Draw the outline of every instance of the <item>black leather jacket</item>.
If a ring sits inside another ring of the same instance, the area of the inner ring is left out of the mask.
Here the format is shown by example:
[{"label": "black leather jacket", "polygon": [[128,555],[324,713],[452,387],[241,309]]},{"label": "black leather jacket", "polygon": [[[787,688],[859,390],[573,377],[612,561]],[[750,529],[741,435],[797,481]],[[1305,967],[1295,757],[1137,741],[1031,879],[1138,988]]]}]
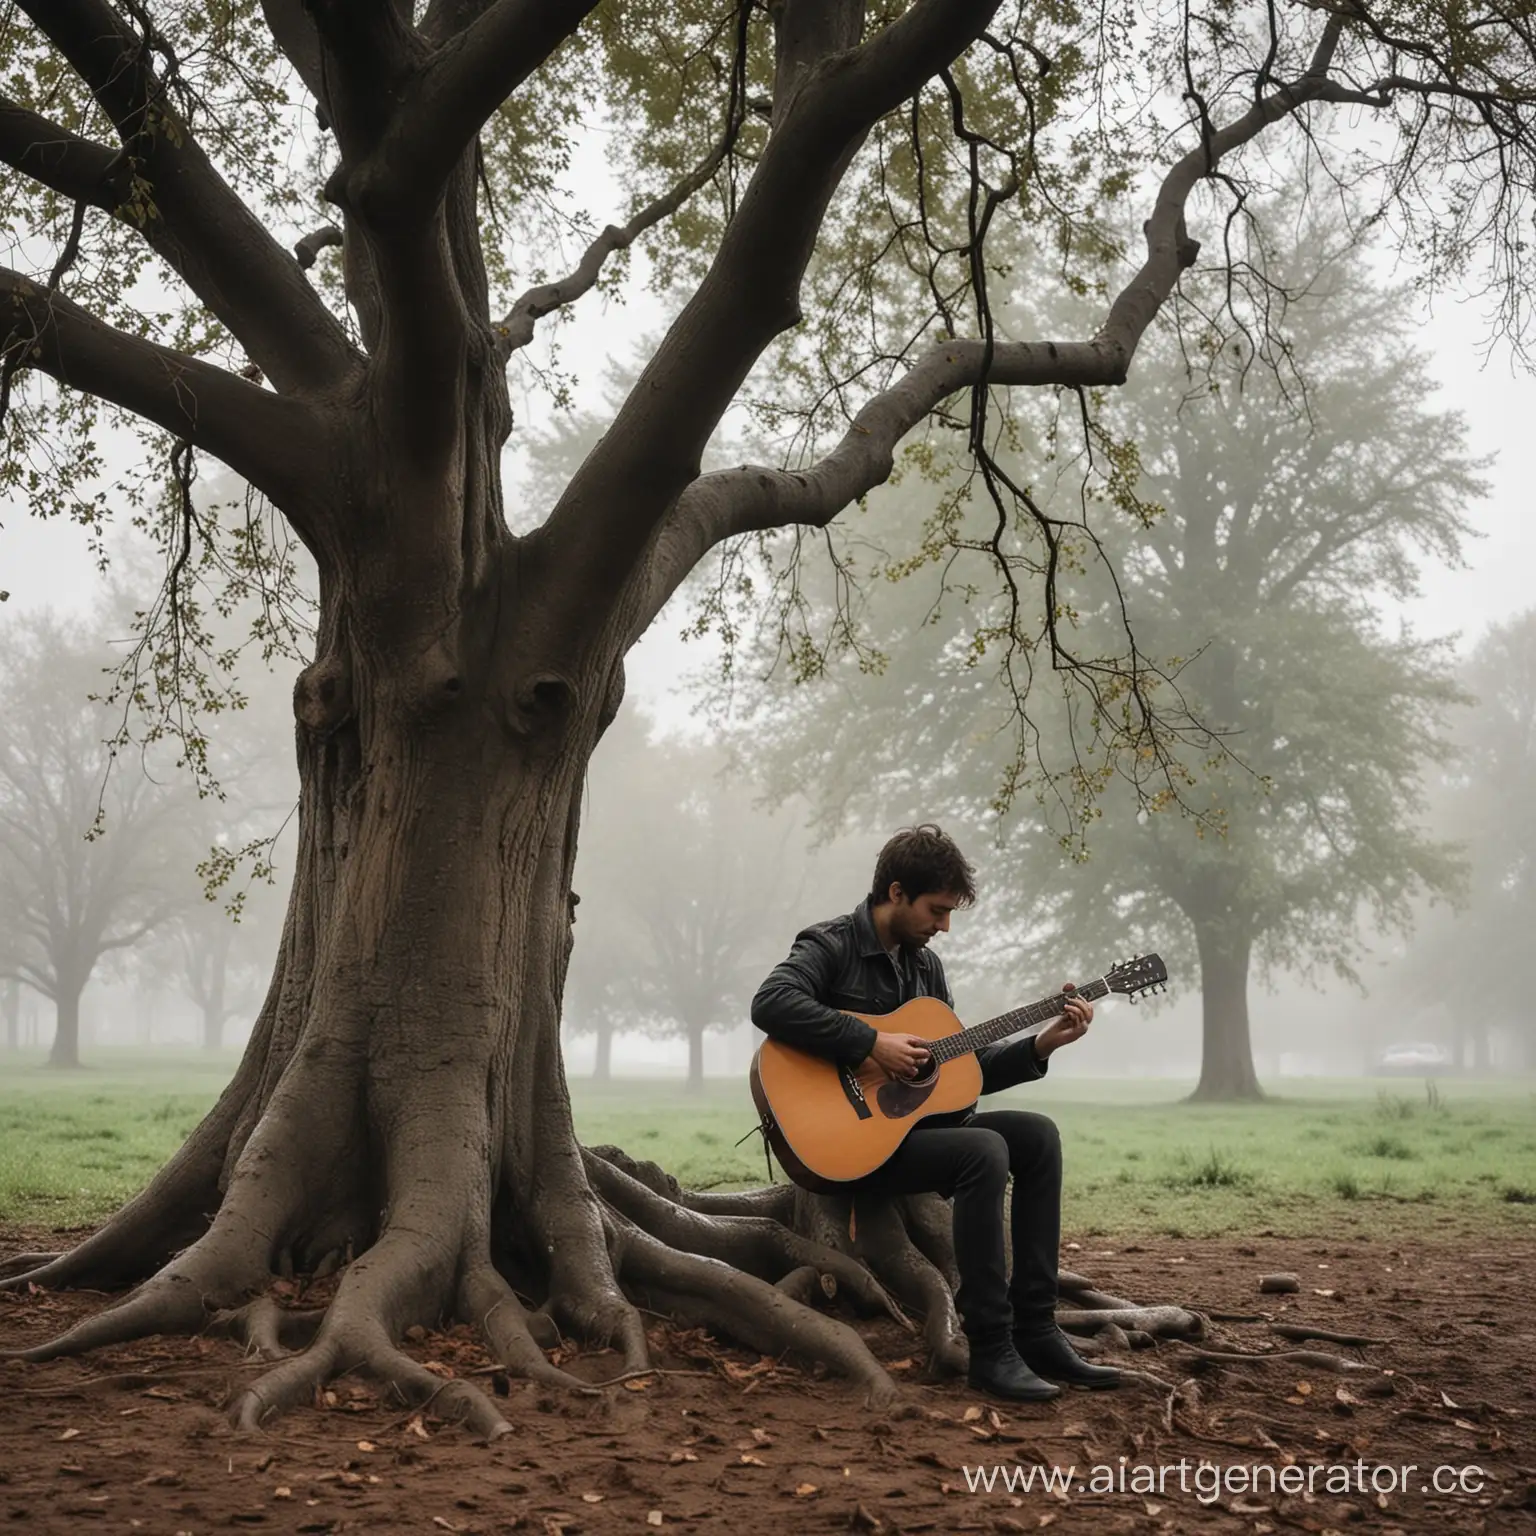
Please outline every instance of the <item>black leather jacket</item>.
[{"label": "black leather jacket", "polygon": [[[928,948],[901,950],[901,966],[880,946],[868,897],[854,912],[807,928],[798,935],[788,956],[767,977],[752,1000],[752,1023],[773,1038],[798,1049],[851,1064],[864,1060],[875,1042],[876,1030],[850,1014],[884,1015],[918,996],[932,996],[954,1006],[940,958]],[[995,1092],[1044,1076],[1049,1062],[1038,1058],[1031,1037],[1011,1043],[983,1047],[975,1053],[983,1075],[983,1094]]]}]

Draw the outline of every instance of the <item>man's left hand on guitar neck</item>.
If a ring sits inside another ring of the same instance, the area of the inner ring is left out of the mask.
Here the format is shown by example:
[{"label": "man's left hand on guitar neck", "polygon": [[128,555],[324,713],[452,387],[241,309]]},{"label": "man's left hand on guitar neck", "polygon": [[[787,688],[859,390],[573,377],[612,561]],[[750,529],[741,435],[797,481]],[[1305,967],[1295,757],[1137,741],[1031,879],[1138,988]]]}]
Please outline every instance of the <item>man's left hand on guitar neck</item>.
[{"label": "man's left hand on guitar neck", "polygon": [[[1080,1039],[1086,1033],[1094,1015],[1093,1003],[1082,998],[1070,997],[1066,1003],[1064,1013],[1033,1037],[1036,1054],[1043,1061],[1056,1049]],[[1062,986],[1062,992],[1071,992],[1074,984],[1067,983]]]}]

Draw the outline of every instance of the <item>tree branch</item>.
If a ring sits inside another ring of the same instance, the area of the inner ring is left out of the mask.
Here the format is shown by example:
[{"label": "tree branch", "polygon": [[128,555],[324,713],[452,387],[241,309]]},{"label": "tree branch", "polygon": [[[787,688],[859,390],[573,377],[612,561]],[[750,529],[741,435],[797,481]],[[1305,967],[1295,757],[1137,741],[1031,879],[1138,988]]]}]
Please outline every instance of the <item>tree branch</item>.
[{"label": "tree branch", "polygon": [[804,472],[749,466],[698,477],[681,493],[649,553],[647,587],[633,633],[641,633],[688,572],[715,543],[737,535],[795,524],[824,527],[839,511],[890,477],[899,441],[947,398],[979,383],[1019,386],[1111,387],[1123,384],[1142,336],[1200,249],[1188,235],[1184,215],[1188,197],[1200,180],[1213,173],[1222,158],[1307,101],[1332,100],[1336,87],[1321,75],[1332,55],[1332,44],[1318,53],[1308,74],[1260,99],[1244,115],[1222,129],[1211,131],[1167,172],[1145,229],[1146,259],[1113,302],[1101,330],[1090,341],[994,343],[973,340],[952,340],[927,352],[901,380],[868,400],[833,451]]},{"label": "tree branch", "polygon": [[[20,0],[21,6],[85,82],[120,133],[133,176],[145,184],[143,234],[243,346],[279,390],[329,388],[351,371],[356,358],[338,321],[328,311],[295,264],[218,173],[172,107],[150,61],[148,41],[130,30],[108,0]],[[78,142],[69,149],[77,163],[84,157]]]},{"label": "tree branch", "polygon": [[[757,359],[775,336],[799,322],[799,286],[831,198],[871,125],[956,58],[990,21],[997,0],[920,0],[863,46],[813,59],[796,53],[794,100],[778,121],[706,277],[653,356],[610,429],[573,478],[541,532],[559,548],[570,578],[571,609],[555,622],[581,627],[602,613],[605,602],[621,589],[670,505],[697,475],[704,446]],[[811,35],[827,43],[843,33],[828,24],[796,39],[797,47]]]},{"label": "tree branch", "polygon": [[55,292],[12,270],[0,268],[0,352],[27,368],[39,368],[63,384],[118,404],[208,451],[285,508],[293,505],[307,469],[325,451],[316,417],[307,405],[276,395],[215,366],[113,328]]},{"label": "tree branch", "polygon": [[538,319],[579,299],[595,285],[609,256],[628,248],[640,235],[674,213],[711,179],[730,151],[740,133],[742,114],[735,113],[714,147],[699,165],[670,189],[637,212],[622,228],[609,225],[588,247],[577,267],[563,279],[531,288],[520,297],[497,328],[499,354],[506,358],[532,341]]},{"label": "tree branch", "polygon": [[437,205],[455,167],[474,144],[481,128],[501,104],[570,36],[596,4],[596,0],[498,0],[434,51],[407,90],[382,137],[374,161],[359,190],[373,213],[374,185],[394,216],[418,214]]}]

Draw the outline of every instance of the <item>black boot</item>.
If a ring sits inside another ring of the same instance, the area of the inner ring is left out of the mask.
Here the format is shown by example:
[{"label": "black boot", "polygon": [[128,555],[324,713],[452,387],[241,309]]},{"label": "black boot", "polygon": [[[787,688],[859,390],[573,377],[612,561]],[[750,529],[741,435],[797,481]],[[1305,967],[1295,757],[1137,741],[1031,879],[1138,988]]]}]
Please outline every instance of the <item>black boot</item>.
[{"label": "black boot", "polygon": [[1030,1335],[1014,1334],[1014,1343],[1018,1354],[1028,1370],[1056,1382],[1093,1388],[1113,1388],[1122,1384],[1122,1374],[1117,1368],[1091,1364],[1080,1357],[1064,1334],[1057,1328],[1047,1333]]},{"label": "black boot", "polygon": [[967,1383],[972,1387],[1000,1398],[1016,1401],[1046,1401],[1059,1395],[1060,1388],[1042,1379],[1021,1360],[1011,1341],[1005,1340],[999,1344],[988,1345],[972,1344]]}]

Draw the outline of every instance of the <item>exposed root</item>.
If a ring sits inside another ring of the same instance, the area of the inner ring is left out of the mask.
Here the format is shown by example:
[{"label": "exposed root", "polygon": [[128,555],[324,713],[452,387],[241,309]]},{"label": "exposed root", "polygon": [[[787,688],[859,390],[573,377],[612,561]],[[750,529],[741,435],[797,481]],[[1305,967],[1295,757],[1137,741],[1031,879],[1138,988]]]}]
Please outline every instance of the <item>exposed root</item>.
[{"label": "exposed root", "polygon": [[1270,1331],[1277,1336],[1292,1341],[1318,1340],[1343,1346],[1359,1348],[1386,1345],[1390,1340],[1327,1330],[1310,1325],[1274,1323],[1270,1327]]},{"label": "exposed root", "polygon": [[893,1289],[900,1299],[924,1318],[923,1334],[928,1356],[928,1375],[963,1374],[969,1362],[969,1349],[962,1335],[950,1282],[916,1246],[905,1228],[900,1208],[893,1202],[871,1202],[859,1204],[856,1228],[858,1250]]},{"label": "exposed root", "polygon": [[189,1275],[167,1271],[116,1305],[79,1323],[57,1337],[30,1348],[0,1351],[0,1357],[37,1363],[73,1355],[155,1334],[199,1333],[209,1318],[203,1291]]},{"label": "exposed root", "polygon": [[1112,1323],[1123,1330],[1135,1330],[1155,1338],[1190,1340],[1204,1338],[1206,1333],[1205,1321],[1200,1314],[1172,1305],[1141,1307],[1128,1305],[1093,1309],[1058,1309],[1057,1322],[1064,1330],[1094,1333]]},{"label": "exposed root", "polygon": [[706,1215],[764,1216],[792,1225],[797,1191],[793,1185],[781,1183],[743,1191],[699,1191],[686,1188],[656,1163],[633,1158],[615,1145],[583,1148],[586,1153],[617,1168],[656,1193],[677,1204]]},{"label": "exposed root", "polygon": [[616,1267],[627,1289],[648,1308],[684,1324],[722,1331],[767,1355],[792,1353],[806,1360],[820,1361],[865,1387],[869,1404],[882,1405],[894,1399],[897,1387],[857,1332],[844,1323],[826,1317],[783,1294],[767,1282],[716,1260],[669,1248],[614,1210]]},{"label": "exposed root", "polygon": [[499,1272],[487,1262],[473,1266],[461,1283],[459,1307],[461,1319],[478,1327],[498,1361],[513,1374],[526,1379],[583,1390],[593,1390],[588,1384],[551,1364],[533,1335],[527,1310]]},{"label": "exposed root", "polygon": [[1293,1368],[1300,1367],[1344,1374],[1357,1372],[1376,1374],[1379,1368],[1367,1363],[1312,1350],[1284,1350],[1265,1352],[1211,1349],[1186,1345],[1187,1357],[1224,1366],[1254,1366],[1283,1363]]},{"label": "exposed root", "polygon": [[686,1252],[720,1260],[761,1279],[777,1281],[791,1271],[808,1266],[831,1276],[842,1290],[871,1309],[882,1310],[906,1327],[911,1326],[872,1273],[851,1257],[798,1235],[774,1219],[758,1216],[705,1216],[664,1198],[608,1161],[590,1156],[587,1169],[594,1188],[609,1205],[662,1242]]},{"label": "exposed root", "polygon": [[209,1323],[207,1332],[214,1336],[230,1336],[243,1343],[248,1351],[265,1360],[278,1360],[288,1357],[294,1350],[307,1347],[313,1340],[326,1315],[326,1309],[293,1309],[281,1307],[273,1298],[263,1296],[242,1307],[217,1313]]},{"label": "exposed root", "polygon": [[322,1345],[318,1343],[302,1354],[290,1356],[274,1368],[243,1389],[234,1399],[229,1410],[230,1421],[237,1428],[250,1432],[258,1431],[268,1419],[286,1408],[311,1401],[334,1372],[337,1351],[334,1344]]},{"label": "exposed root", "polygon": [[807,1306],[819,1305],[834,1299],[837,1293],[836,1279],[829,1273],[820,1273],[814,1265],[809,1264],[796,1269],[774,1282],[775,1288],[785,1295]]},{"label": "exposed root", "polygon": [[63,1257],[63,1253],[22,1253],[0,1260],[0,1277],[19,1275],[25,1277],[26,1272],[38,1270],[44,1266],[55,1263]]}]

